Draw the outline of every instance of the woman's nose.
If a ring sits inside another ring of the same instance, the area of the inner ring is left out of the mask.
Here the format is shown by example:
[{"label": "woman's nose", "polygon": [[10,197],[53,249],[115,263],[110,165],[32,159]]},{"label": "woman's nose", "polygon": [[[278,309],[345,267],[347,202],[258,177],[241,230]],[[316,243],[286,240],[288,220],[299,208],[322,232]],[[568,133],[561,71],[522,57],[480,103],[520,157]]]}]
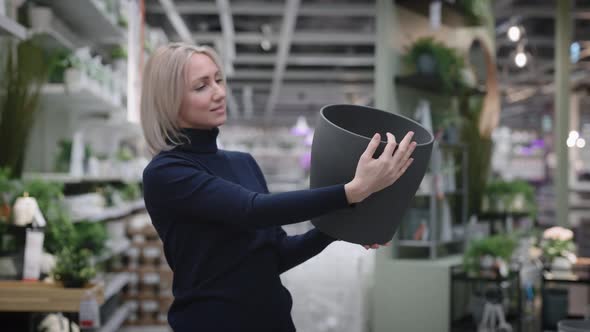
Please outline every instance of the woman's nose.
[{"label": "woman's nose", "polygon": [[218,100],[226,97],[226,92],[224,84],[216,84],[216,89],[214,94],[214,98]]}]

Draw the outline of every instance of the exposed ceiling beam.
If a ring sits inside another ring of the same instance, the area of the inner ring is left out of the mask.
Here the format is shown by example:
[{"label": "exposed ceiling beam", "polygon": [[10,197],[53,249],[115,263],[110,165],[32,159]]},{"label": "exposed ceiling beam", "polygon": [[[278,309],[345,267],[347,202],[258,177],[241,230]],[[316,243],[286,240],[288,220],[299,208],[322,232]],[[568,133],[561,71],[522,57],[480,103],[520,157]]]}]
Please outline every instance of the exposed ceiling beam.
[{"label": "exposed ceiling beam", "polygon": [[223,59],[226,75],[230,77],[233,75],[234,71],[233,62],[236,56],[235,44],[234,39],[235,33],[231,9],[230,10],[229,0],[216,0],[216,6],[221,24],[222,33],[223,37],[223,46],[222,51],[223,55]]},{"label": "exposed ceiling beam", "polygon": [[[325,80],[360,81],[368,81],[373,79],[373,70],[349,70],[345,71],[325,70],[300,70],[286,71],[283,78],[286,80]],[[246,79],[263,80],[272,80],[274,71],[272,70],[260,70],[240,69],[236,69],[235,74],[232,80],[242,80]]]},{"label": "exposed ceiling beam", "polygon": [[[375,6],[371,3],[365,4],[339,4],[336,6],[332,4],[306,4],[300,6],[299,16],[312,16],[357,17],[373,17],[375,14]],[[232,7],[236,15],[258,15],[279,16],[283,15],[284,5],[280,3],[273,3],[254,1],[253,2],[239,3],[233,4]],[[214,2],[207,3],[199,2],[197,3],[178,3],[176,7],[179,13],[185,15],[195,14],[202,15],[217,15],[218,9]],[[148,5],[146,9],[148,13],[160,14],[164,12],[163,8],[156,4]]]},{"label": "exposed ceiling beam", "polygon": [[[530,17],[543,18],[554,18],[555,16],[556,10],[555,6],[550,6],[542,5],[544,6],[522,5],[517,5],[515,6],[507,7],[500,9],[496,11],[496,19],[503,19],[514,16]],[[586,7],[579,7],[573,9],[571,14],[573,18],[580,20],[590,20],[590,8]]]},{"label": "exposed ceiling beam", "polygon": [[[284,82],[283,86],[283,90],[311,90],[318,91],[318,89],[336,89],[343,92],[369,91],[373,90],[373,82],[367,82],[349,83],[343,82],[337,85],[326,85],[324,82],[318,81],[316,82],[307,82],[303,83],[299,82]],[[267,82],[246,82],[230,79],[230,84],[232,88],[237,89],[249,86],[257,91],[270,91],[270,84]]]},{"label": "exposed ceiling beam", "polygon": [[[310,32],[298,32],[293,34],[292,41],[293,44],[324,45],[367,45],[372,46],[375,42],[375,33],[364,33],[328,32],[322,31]],[[258,45],[262,40],[267,39],[274,43],[281,42],[278,35],[267,37],[260,33],[252,33],[246,32],[244,33],[236,33],[234,41],[238,44],[253,44]],[[222,38],[222,34],[206,32],[207,33],[196,33],[193,35],[196,41],[200,43],[213,42]]]},{"label": "exposed ceiling beam", "polygon": [[265,115],[267,119],[272,117],[279,95],[285,72],[287,65],[287,58],[289,54],[296,23],[296,19],[298,14],[300,4],[300,0],[287,0],[284,10],[281,31],[281,36],[277,52],[277,56],[274,68],[271,91],[265,109]]},{"label": "exposed ceiling beam", "polygon": [[[287,65],[304,66],[374,66],[375,61],[374,56],[354,55],[336,55],[316,54],[296,55],[290,54],[287,60]],[[240,54],[235,61],[236,64],[273,64],[276,60],[276,56],[272,55],[244,54]]]},{"label": "exposed ceiling beam", "polygon": [[186,24],[179,14],[176,8],[173,0],[159,0],[162,7],[167,17],[179,36],[183,41],[191,44],[194,43],[191,33]]}]

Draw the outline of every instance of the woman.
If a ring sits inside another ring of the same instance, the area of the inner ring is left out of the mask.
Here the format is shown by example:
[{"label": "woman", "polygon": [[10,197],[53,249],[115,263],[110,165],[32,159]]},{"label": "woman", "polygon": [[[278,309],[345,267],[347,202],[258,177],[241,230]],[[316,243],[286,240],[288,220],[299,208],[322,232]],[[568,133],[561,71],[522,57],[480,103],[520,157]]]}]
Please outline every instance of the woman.
[{"label": "woman", "polygon": [[280,274],[316,255],[335,239],[315,229],[299,236],[287,236],[280,226],[303,221],[337,209],[346,209],[395,182],[412,162],[410,156],[415,147],[411,132],[404,138],[395,154],[396,141],[391,134],[387,134],[388,143],[382,155],[377,160],[372,157],[380,141],[380,136],[376,134],[359,160],[354,179],[349,183],[322,188],[274,194],[269,194],[262,172],[252,156],[246,153],[218,150],[216,140],[220,126],[226,122],[226,83],[217,54],[210,48],[177,43],[159,48],[148,61],[143,78],[141,106],[141,122],[149,148],[155,156],[143,173],[144,196],[148,212],[163,243],[166,258],[174,273],[173,287],[174,301],[168,315],[169,324],[176,331],[295,331],[290,314],[292,303],[290,294],[281,283]]}]

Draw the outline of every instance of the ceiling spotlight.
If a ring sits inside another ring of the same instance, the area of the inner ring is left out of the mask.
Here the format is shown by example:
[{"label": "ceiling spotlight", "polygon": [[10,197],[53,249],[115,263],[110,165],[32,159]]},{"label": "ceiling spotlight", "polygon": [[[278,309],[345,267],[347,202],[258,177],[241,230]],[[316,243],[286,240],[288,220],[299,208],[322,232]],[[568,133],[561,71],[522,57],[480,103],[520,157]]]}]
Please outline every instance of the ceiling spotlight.
[{"label": "ceiling spotlight", "polygon": [[260,44],[260,46],[264,51],[268,51],[270,50],[272,46],[270,40],[266,39],[263,39]]},{"label": "ceiling spotlight", "polygon": [[579,148],[584,148],[586,143],[585,140],[586,139],[580,138],[576,141],[576,146]]},{"label": "ceiling spotlight", "polygon": [[515,57],[514,60],[517,67],[522,68],[526,66],[528,60],[526,54],[523,52],[518,52]]},{"label": "ceiling spotlight", "polygon": [[511,26],[508,30],[508,34],[507,32],[508,37],[512,42],[516,42],[520,40],[522,34],[521,29],[517,26]]}]

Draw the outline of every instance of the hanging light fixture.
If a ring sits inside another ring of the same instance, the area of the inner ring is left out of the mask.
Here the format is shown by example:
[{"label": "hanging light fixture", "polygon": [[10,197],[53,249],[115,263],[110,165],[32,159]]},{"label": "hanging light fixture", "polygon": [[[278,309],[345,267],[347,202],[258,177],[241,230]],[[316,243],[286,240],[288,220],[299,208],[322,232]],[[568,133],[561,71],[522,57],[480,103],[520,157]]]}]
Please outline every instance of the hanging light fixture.
[{"label": "hanging light fixture", "polygon": [[516,26],[511,26],[508,30],[507,35],[510,41],[511,40],[512,42],[516,42],[520,40],[522,36],[522,32],[520,27]]},{"label": "hanging light fixture", "polygon": [[519,43],[517,47],[516,53],[514,57],[514,61],[517,67],[522,68],[526,66],[528,62],[528,56],[525,51],[523,43]]}]

